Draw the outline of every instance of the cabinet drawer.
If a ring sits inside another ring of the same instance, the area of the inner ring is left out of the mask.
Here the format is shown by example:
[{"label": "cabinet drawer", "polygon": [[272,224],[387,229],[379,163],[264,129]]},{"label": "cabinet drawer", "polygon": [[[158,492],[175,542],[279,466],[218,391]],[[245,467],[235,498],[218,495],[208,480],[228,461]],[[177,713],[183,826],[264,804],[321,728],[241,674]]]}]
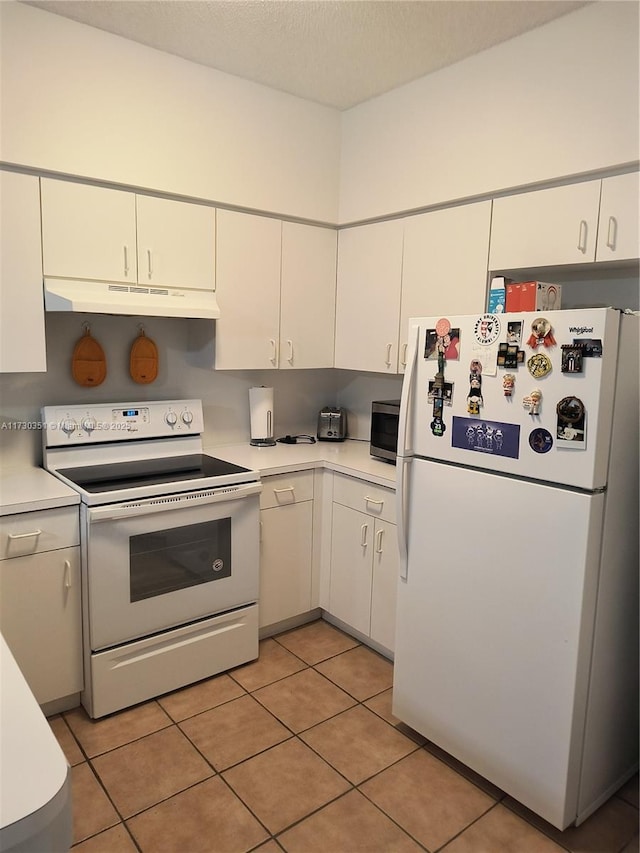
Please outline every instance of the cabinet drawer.
[{"label": "cabinet drawer", "polygon": [[395,492],[391,490],[364,481],[339,474],[334,474],[333,501],[395,524]]},{"label": "cabinet drawer", "polygon": [[260,508],[264,509],[279,506],[292,504],[313,499],[313,471],[300,471],[285,474],[266,477],[262,480],[263,488],[260,499]]},{"label": "cabinet drawer", "polygon": [[22,556],[79,545],[79,519],[77,506],[22,513],[0,517],[0,560]]}]

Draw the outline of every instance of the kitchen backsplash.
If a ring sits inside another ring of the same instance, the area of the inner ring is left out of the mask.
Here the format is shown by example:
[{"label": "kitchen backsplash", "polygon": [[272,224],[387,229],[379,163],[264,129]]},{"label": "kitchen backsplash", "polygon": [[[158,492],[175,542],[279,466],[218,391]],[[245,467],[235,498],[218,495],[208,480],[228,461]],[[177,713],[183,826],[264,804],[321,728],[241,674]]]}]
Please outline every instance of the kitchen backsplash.
[{"label": "kitchen backsplash", "polygon": [[[46,318],[48,373],[0,374],[0,465],[5,468],[23,464],[40,464],[42,435],[38,425],[41,405],[90,402],[118,402],[189,398],[202,398],[205,416],[205,445],[226,444],[250,440],[248,388],[257,385],[274,387],[274,419],[276,436],[288,433],[315,433],[317,412],[323,405],[340,405],[348,408],[350,437],[368,440],[371,400],[400,396],[401,378],[334,370],[214,371],[213,366],[215,324],[210,321],[92,315],[48,314]],[[71,357],[75,343],[82,336],[84,322],[89,323],[92,336],[100,343],[106,356],[107,377],[98,388],[86,388],[76,384],[71,375]],[[129,352],[142,323],[147,336],[156,342],[159,354],[158,378],[151,385],[136,384],[129,375]]]}]

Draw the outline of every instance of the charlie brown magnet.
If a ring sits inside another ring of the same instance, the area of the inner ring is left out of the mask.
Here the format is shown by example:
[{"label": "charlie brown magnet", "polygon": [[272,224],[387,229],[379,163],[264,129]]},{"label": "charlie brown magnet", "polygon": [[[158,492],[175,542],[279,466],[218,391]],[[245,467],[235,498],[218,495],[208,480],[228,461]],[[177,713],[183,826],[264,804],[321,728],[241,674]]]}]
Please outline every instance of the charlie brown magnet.
[{"label": "charlie brown magnet", "polygon": [[527,344],[530,348],[535,349],[541,345],[547,348],[554,346],[556,343],[551,325],[548,320],[542,317],[537,317],[531,324],[532,333],[528,339]]}]

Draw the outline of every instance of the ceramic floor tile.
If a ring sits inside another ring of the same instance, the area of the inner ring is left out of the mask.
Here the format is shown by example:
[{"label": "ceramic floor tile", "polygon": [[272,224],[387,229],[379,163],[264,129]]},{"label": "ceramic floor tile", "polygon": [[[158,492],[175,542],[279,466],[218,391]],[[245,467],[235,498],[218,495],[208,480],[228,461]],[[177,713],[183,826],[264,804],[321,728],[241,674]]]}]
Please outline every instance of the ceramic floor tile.
[{"label": "ceramic floor tile", "polygon": [[473,783],[494,799],[499,800],[503,799],[505,795],[504,791],[452,756],[436,745],[427,740],[425,744],[425,749],[437,758],[461,775]]},{"label": "ceramic floor tile", "polygon": [[621,798],[636,808],[639,808],[639,776],[637,772],[617,793],[617,796]]},{"label": "ceramic floor tile", "polygon": [[430,850],[436,850],[454,837],[494,805],[494,800],[423,749],[418,750],[362,785],[359,789],[413,837]]},{"label": "ceramic floor tile", "polygon": [[177,727],[173,726],[95,758],[92,763],[105,788],[123,817],[129,817],[214,774],[212,769]]},{"label": "ceramic floor tile", "polygon": [[564,849],[538,830],[501,805],[498,804],[451,842],[444,847],[441,853],[478,853],[482,851],[494,853],[563,853]]},{"label": "ceramic floor tile", "polygon": [[73,812],[73,841],[76,843],[119,823],[120,818],[102,787],[96,778],[89,764],[85,763],[71,767],[71,777]]},{"label": "ceramic floor tile", "polygon": [[267,828],[273,834],[277,833],[303,818],[346,791],[350,787],[348,783],[298,739],[293,738],[225,772],[223,776],[242,800]]},{"label": "ceramic floor tile", "polygon": [[309,624],[277,636],[277,642],[309,664],[314,664],[334,656],[359,645],[358,641],[323,620],[318,620]]},{"label": "ceramic floor tile", "polygon": [[422,848],[357,791],[351,791],[279,836],[278,840],[288,853],[326,853],[330,851],[345,853],[407,853],[419,853]]},{"label": "ceramic floor tile", "polygon": [[244,696],[180,723],[180,728],[198,749],[217,770],[225,769],[291,737],[291,732],[281,724],[251,696],[245,694]]},{"label": "ceramic floor tile", "polygon": [[615,795],[579,826],[570,827],[562,831],[557,829],[510,797],[504,798],[504,805],[545,833],[560,845],[574,853],[616,853],[624,847],[638,831],[638,810]]},{"label": "ceramic floor tile", "polygon": [[157,700],[160,705],[174,721],[180,721],[244,695],[245,691],[232,679],[228,675],[223,674],[164,696]]},{"label": "ceramic floor tile", "polygon": [[63,751],[68,762],[72,766],[83,762],[85,758],[75,738],[66,723],[63,717],[57,716],[47,720],[59,744]]},{"label": "ceramic floor tile", "polygon": [[190,853],[244,853],[268,838],[268,834],[245,806],[220,778],[216,777],[205,781],[128,820],[127,824],[143,853],[173,853],[184,851]]},{"label": "ceramic floor tile", "polygon": [[88,839],[73,847],[73,853],[137,853],[137,848],[123,824],[122,823]]},{"label": "ceramic floor tile", "polygon": [[294,732],[300,732],[337,714],[355,704],[355,700],[330,681],[312,669],[306,669],[273,684],[255,691],[253,696]]},{"label": "ceramic floor tile", "polygon": [[300,738],[322,756],[326,761],[354,784],[358,784],[394,763],[419,747],[413,741],[401,734],[371,711],[361,706],[356,706],[303,733]]},{"label": "ceramic floor tile", "polygon": [[154,700],[152,701],[98,720],[92,720],[83,708],[77,708],[64,714],[64,718],[87,755],[91,758],[105,752],[131,742],[139,738],[171,725],[171,720]]},{"label": "ceramic floor tile", "polygon": [[260,846],[253,853],[282,853],[282,848],[275,840],[271,840]]},{"label": "ceramic floor tile", "polygon": [[393,691],[391,688],[362,703],[368,708],[391,724],[400,732],[413,740],[418,744],[422,745],[426,742],[426,738],[412,729],[392,714],[392,697]]},{"label": "ceramic floor tile", "polygon": [[393,668],[391,662],[364,646],[360,646],[318,664],[315,668],[359,701],[363,701],[391,687],[393,682]]},{"label": "ceramic floor tile", "polygon": [[306,668],[306,664],[300,660],[272,639],[267,639],[260,643],[259,659],[232,670],[230,674],[245,690],[252,691]]}]

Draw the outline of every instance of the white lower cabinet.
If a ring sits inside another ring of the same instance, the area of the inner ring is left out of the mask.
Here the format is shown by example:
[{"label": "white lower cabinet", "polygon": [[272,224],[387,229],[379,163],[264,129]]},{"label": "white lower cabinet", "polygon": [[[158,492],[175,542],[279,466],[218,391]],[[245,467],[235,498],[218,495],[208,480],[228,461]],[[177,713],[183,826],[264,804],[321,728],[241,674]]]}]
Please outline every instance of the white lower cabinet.
[{"label": "white lower cabinet", "polygon": [[38,703],[44,705],[79,693],[83,686],[80,569],[80,556],[77,509],[65,508],[0,517],[0,624],[2,633]]},{"label": "white lower cabinet", "polygon": [[312,577],[313,508],[313,471],[300,471],[289,474],[264,477],[261,498],[261,543],[259,621],[260,627],[269,626],[311,611]]},{"label": "white lower cabinet", "polygon": [[331,542],[329,612],[342,622],[391,651],[394,649],[396,591],[398,572],[398,557],[395,520],[395,496],[394,491],[335,473],[334,483]]}]

